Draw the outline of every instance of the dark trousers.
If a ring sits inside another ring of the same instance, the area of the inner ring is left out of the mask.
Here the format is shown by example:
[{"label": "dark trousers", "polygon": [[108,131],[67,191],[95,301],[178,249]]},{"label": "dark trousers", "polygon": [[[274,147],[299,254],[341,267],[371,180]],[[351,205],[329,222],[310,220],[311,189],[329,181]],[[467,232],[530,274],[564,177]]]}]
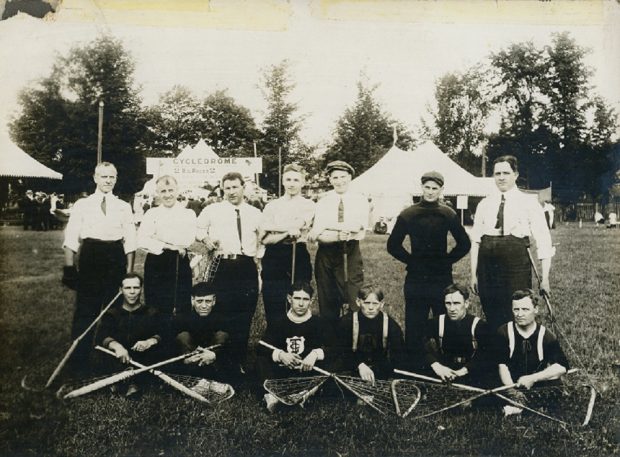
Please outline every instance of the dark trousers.
[{"label": "dark trousers", "polygon": [[179,313],[185,313],[191,311],[191,300],[192,274],[187,256],[180,256],[177,251],[165,250],[160,255],[148,254],[145,259],[144,270],[144,284],[145,304],[156,309],[164,316],[169,316]]},{"label": "dark trousers", "polygon": [[483,236],[480,245],[477,272],[480,301],[488,323],[492,330],[496,330],[501,325],[512,319],[512,303],[511,296],[516,290],[531,288],[532,283],[530,262],[527,250],[529,243],[528,238],[518,238],[511,235],[507,236]]},{"label": "dark trousers", "polygon": [[431,274],[427,272],[416,271],[407,273],[404,285],[405,309],[405,342],[409,360],[415,367],[422,364],[425,356],[424,345],[424,339],[426,326],[430,309],[434,316],[446,313],[443,290],[452,283],[452,276],[451,272],[440,274]]},{"label": "dark trousers", "polygon": [[[266,320],[268,324],[280,318],[284,318],[287,311],[286,297],[291,283],[292,271],[292,260],[293,244],[279,243],[267,246],[262,262],[262,271],[263,287],[262,291]],[[310,257],[305,243],[296,243],[295,260],[295,280],[312,281],[312,267]]]},{"label": "dark trousers", "polygon": [[[82,243],[78,262],[79,278],[77,287],[76,304],[73,320],[72,331],[72,338],[77,338],[94,320],[100,312],[118,292],[123,277],[126,272],[126,257],[121,241],[113,242],[108,242],[90,239],[85,239]],[[93,344],[96,332],[92,331],[78,347],[74,357],[78,367],[81,363],[86,364],[89,351]]]},{"label": "dark trousers", "polygon": [[[351,241],[319,245],[315,261],[315,274],[317,285],[320,314],[331,327],[333,332],[340,316],[343,304],[347,303],[353,311],[357,309],[356,300],[358,291],[362,287],[364,278],[363,269],[363,262],[359,246],[359,241]],[[345,249],[347,254],[347,263],[348,277],[346,282],[344,275],[344,255]]]},{"label": "dark trousers", "polygon": [[235,259],[221,259],[214,279],[217,292],[216,309],[222,320],[223,330],[229,334],[230,357],[236,362],[241,363],[247,353],[247,346],[252,319],[256,309],[258,294],[258,279],[256,266],[253,257],[245,256],[240,256]]}]

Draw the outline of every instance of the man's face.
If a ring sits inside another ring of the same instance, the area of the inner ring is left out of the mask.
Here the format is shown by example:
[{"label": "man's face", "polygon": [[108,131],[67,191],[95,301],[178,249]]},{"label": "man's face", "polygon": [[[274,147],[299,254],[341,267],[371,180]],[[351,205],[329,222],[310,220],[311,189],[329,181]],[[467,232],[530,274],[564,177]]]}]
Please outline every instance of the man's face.
[{"label": "man's face", "polygon": [[122,281],[121,289],[124,299],[124,303],[128,305],[135,305],[140,299],[142,288],[139,278],[127,278]]},{"label": "man's face", "polygon": [[428,179],[422,186],[422,197],[424,201],[429,202],[433,202],[437,201],[441,193],[442,187],[434,181]]},{"label": "man's face", "polygon": [[287,295],[287,299],[291,307],[291,309],[295,315],[300,317],[304,316],[307,312],[312,302],[311,296],[306,292],[302,290],[293,291],[292,295]]},{"label": "man's face", "polygon": [[345,193],[347,191],[352,178],[351,174],[349,172],[342,170],[335,170],[330,173],[329,178],[329,182],[333,187],[336,193],[341,194]]},{"label": "man's face", "polygon": [[238,178],[231,180],[227,180],[223,182],[224,198],[228,200],[232,205],[237,206],[243,203],[243,199],[244,191],[243,186]]},{"label": "man's face", "polygon": [[384,302],[380,301],[374,293],[370,293],[365,299],[357,299],[358,306],[360,307],[362,314],[366,317],[370,319],[377,317],[382,310],[384,306]]},{"label": "man's face", "polygon": [[493,175],[497,187],[501,192],[505,192],[511,189],[515,186],[518,177],[518,173],[514,172],[508,162],[500,162],[494,165]]},{"label": "man's face", "polygon": [[533,303],[531,297],[525,297],[519,300],[512,300],[512,307],[513,317],[516,324],[520,327],[526,328],[530,325],[535,322],[535,319],[538,313],[538,309]]},{"label": "man's face", "polygon": [[177,184],[176,186],[171,180],[167,183],[164,181],[160,181],[156,187],[156,192],[159,199],[162,205],[169,208],[175,205],[177,200],[178,192]]},{"label": "man's face", "polygon": [[282,176],[282,181],[286,194],[290,196],[295,196],[300,194],[302,188],[305,183],[304,177],[301,173],[294,171],[288,171]]},{"label": "man's face", "polygon": [[191,300],[193,308],[198,315],[202,317],[208,316],[211,312],[215,304],[216,300],[215,294],[211,294],[204,296],[192,296]]},{"label": "man's face", "polygon": [[114,167],[102,167],[97,170],[94,175],[94,181],[96,184],[97,188],[100,192],[107,193],[111,192],[113,190],[117,180],[117,172]]},{"label": "man's face", "polygon": [[459,291],[446,295],[444,301],[448,316],[451,321],[458,321],[462,319],[466,316],[469,305],[469,300],[465,300],[461,293]]}]

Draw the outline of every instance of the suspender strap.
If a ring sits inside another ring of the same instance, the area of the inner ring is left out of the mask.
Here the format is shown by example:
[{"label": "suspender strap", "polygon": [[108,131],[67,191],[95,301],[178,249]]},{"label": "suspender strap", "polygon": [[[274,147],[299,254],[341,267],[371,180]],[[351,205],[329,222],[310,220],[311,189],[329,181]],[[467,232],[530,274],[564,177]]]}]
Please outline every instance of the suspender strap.
[{"label": "suspender strap", "polygon": [[358,313],[356,310],[352,315],[352,324],[353,322],[352,331],[352,351],[355,352],[357,351],[358,342],[359,334],[359,320]]},{"label": "suspender strap", "polygon": [[383,317],[383,326],[382,341],[382,345],[383,349],[387,349],[388,331],[389,317],[388,317],[387,313],[383,312],[382,311]]},{"label": "suspender strap", "polygon": [[539,361],[540,363],[544,359],[543,342],[544,335],[546,331],[546,328],[542,325],[540,325],[539,333],[537,341],[537,349]]},{"label": "suspender strap", "polygon": [[445,328],[445,314],[441,314],[438,318],[438,328],[439,346],[440,351],[442,348],[442,344]]},{"label": "suspender strap", "polygon": [[507,329],[509,344],[509,358],[512,358],[514,352],[515,346],[514,324],[511,320],[507,325]]},{"label": "suspender strap", "polygon": [[475,331],[480,319],[479,317],[474,317],[472,324],[471,330],[472,342],[473,351],[475,352],[477,350],[478,346],[477,340],[475,335]]}]

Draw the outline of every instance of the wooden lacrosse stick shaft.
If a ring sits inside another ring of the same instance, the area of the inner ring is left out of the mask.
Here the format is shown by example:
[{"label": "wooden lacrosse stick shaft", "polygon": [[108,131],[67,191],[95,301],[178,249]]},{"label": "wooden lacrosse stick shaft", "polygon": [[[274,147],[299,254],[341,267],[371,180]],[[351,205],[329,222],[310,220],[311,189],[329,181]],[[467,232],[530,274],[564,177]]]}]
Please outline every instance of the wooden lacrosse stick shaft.
[{"label": "wooden lacrosse stick shaft", "polygon": [[132,370],[124,371],[96,381],[92,383],[74,390],[66,394],[63,398],[64,399],[74,398],[100,389],[132,377],[144,372],[153,370],[154,369],[187,358],[200,352],[200,350],[195,350],[195,351],[171,358],[154,364],[149,366],[145,366],[136,370]]},{"label": "wooden lacrosse stick shaft", "polygon": [[66,363],[77,347],[79,343],[86,335],[99,321],[119,297],[121,294],[120,290],[109,303],[103,308],[99,314],[89,326],[74,340],[64,356],[54,370],[45,384],[45,388],[49,387],[58,375]]},{"label": "wooden lacrosse stick shaft", "polygon": [[[205,397],[187,387],[161,371],[154,369],[149,371],[164,382],[174,388],[199,401],[206,403],[210,403]],[[116,356],[114,352],[101,346],[96,346],[95,349],[115,357]],[[130,358],[129,363],[138,368],[144,368],[144,365]],[[213,345],[205,349],[212,349],[220,345]]]},{"label": "wooden lacrosse stick shaft", "polygon": [[[530,262],[538,283],[540,287],[541,282],[541,278],[535,263],[530,247],[527,247],[527,251]],[[554,313],[547,293],[542,293],[542,295],[551,318],[552,323],[555,319]]]},{"label": "wooden lacrosse stick shaft", "polygon": [[292,258],[291,263],[292,261],[291,270],[291,285],[293,285],[295,281],[296,258],[296,253],[297,239],[295,238],[293,239],[292,248]]}]

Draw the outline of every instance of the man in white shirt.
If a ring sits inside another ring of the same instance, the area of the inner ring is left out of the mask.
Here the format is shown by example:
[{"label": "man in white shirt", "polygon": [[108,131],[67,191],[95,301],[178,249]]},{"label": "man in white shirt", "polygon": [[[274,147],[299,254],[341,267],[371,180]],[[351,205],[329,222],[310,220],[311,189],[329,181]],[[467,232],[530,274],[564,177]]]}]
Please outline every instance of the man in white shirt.
[{"label": "man in white shirt", "polygon": [[549,230],[542,209],[537,200],[521,192],[516,186],[518,175],[517,159],[513,156],[501,156],[494,161],[494,176],[498,192],[483,199],[477,207],[471,237],[472,243],[471,254],[471,287],[474,292],[479,294],[482,307],[490,327],[494,330],[512,319],[512,294],[517,290],[531,288],[532,283],[530,258],[528,252],[531,237],[536,241],[537,253],[542,265],[542,278],[540,286],[542,293],[549,293],[549,272],[554,251]]},{"label": "man in white shirt", "polygon": [[[63,248],[65,253],[63,283],[69,287],[77,290],[76,304],[71,335],[75,338],[80,335],[99,313],[102,307],[110,301],[117,292],[124,275],[132,271],[136,246],[136,236],[131,205],[112,194],[117,178],[117,171],[113,163],[103,162],[95,168],[94,179],[96,189],[94,193],[77,201],[72,209],[70,218],[66,227]],[[76,367],[88,357],[88,348],[85,348],[75,355]],[[80,254],[77,269],[76,264],[78,250]]]},{"label": "man in white shirt", "polygon": [[318,241],[319,245],[315,261],[315,275],[317,284],[320,315],[335,329],[341,312],[346,311],[346,304],[355,310],[357,293],[363,284],[363,261],[358,242],[364,238],[368,222],[369,207],[367,197],[348,191],[354,172],[354,168],[344,161],[334,161],[327,164],[326,172],[335,191],[327,194],[316,204],[314,223],[309,238]]},{"label": "man in white shirt", "polygon": [[207,206],[201,213],[197,222],[197,239],[203,242],[207,249],[214,251],[219,257],[219,266],[214,278],[219,309],[223,323],[223,328],[230,336],[230,352],[236,363],[241,364],[246,354],[251,322],[256,308],[258,295],[258,277],[257,266],[262,256],[258,234],[261,215],[261,211],[243,201],[244,183],[241,173],[229,172],[222,179],[222,188],[224,192],[224,200]]}]

